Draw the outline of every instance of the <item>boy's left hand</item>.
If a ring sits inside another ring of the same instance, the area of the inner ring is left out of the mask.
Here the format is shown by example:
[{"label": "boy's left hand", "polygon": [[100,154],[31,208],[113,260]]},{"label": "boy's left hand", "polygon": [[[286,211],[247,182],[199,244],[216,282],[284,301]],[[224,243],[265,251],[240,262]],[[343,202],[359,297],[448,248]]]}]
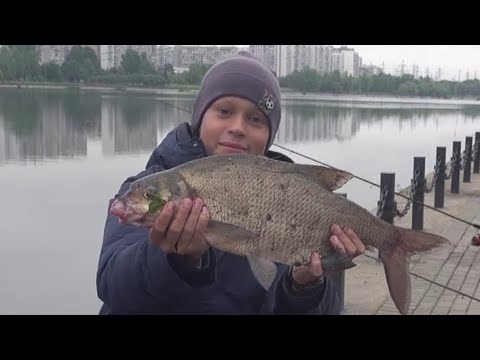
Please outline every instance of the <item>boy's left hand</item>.
[{"label": "boy's left hand", "polygon": [[[330,238],[331,243],[336,250],[341,254],[351,258],[352,259],[364,253],[366,248],[362,242],[352,230],[346,227],[342,230],[338,225],[334,224],[331,228],[332,234]],[[313,253],[311,257],[310,265],[294,266],[292,276],[296,286],[305,286],[318,280],[324,275],[324,272],[321,265],[321,254]]]}]

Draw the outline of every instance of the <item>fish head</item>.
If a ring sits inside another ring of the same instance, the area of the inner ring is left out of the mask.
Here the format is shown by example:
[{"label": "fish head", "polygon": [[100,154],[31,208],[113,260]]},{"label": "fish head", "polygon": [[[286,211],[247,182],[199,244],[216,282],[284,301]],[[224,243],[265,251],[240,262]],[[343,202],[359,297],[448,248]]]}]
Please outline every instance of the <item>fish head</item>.
[{"label": "fish head", "polygon": [[112,204],[110,209],[110,213],[118,218],[121,223],[130,225],[151,227],[159,214],[170,197],[169,191],[162,191],[158,185],[149,181],[141,181],[144,179],[140,179],[132,183],[128,191],[116,199]]}]

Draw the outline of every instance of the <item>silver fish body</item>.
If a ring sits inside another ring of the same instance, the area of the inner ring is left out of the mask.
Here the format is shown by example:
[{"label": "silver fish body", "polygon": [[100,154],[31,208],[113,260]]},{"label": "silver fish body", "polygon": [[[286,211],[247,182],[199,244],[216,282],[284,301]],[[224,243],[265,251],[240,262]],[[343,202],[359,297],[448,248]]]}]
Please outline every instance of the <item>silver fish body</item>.
[{"label": "silver fish body", "polygon": [[317,166],[301,165],[272,160],[262,157],[236,156],[217,156],[176,169],[189,191],[188,196],[197,196],[203,199],[210,211],[212,220],[220,223],[234,225],[257,236],[222,242],[227,239],[221,238],[214,244],[225,250],[243,255],[253,254],[279,262],[289,264],[309,262],[312,252],[317,251],[327,257],[335,252],[329,240],[331,223],[351,227],[365,243],[382,249],[390,246],[395,237],[395,229],[353,202],[333,192],[351,178],[350,174]]},{"label": "silver fish body", "polygon": [[352,175],[344,171],[313,165],[294,164],[252,155],[220,155],[192,161],[177,167],[137,180],[121,200],[125,202],[136,192],[142,193],[146,189],[159,195],[162,201],[178,201],[186,197],[198,197],[202,199],[210,211],[211,220],[205,239],[216,248],[253,259],[260,259],[264,262],[278,262],[291,265],[309,263],[312,252],[319,252],[322,256],[322,265],[327,272],[351,268],[354,264],[337,253],[329,239],[331,235],[330,226],[335,224],[352,229],[367,247],[375,247],[381,252],[385,268],[387,281],[393,300],[402,314],[407,313],[410,301],[410,280],[408,259],[411,254],[429,250],[445,243],[446,239],[433,234],[401,228],[385,222],[362,207],[342,196],[333,192],[351,179]]}]

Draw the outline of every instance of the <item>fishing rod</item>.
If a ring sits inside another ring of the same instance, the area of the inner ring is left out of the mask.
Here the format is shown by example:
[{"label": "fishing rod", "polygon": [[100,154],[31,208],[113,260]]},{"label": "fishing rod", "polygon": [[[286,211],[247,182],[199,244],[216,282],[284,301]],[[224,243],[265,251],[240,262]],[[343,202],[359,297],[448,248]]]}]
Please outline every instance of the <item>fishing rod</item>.
[{"label": "fishing rod", "polygon": [[[462,222],[479,230],[480,230],[480,225],[478,225],[443,211],[419,201],[407,196],[397,192],[394,192],[395,195],[402,197],[412,202],[443,214],[456,220]],[[309,160],[313,161],[320,164],[331,168],[336,170],[345,171],[337,168],[325,163],[313,158],[293,150],[280,145],[274,142],[273,145]],[[174,108],[181,110],[190,114],[193,113],[189,110],[184,108],[173,104],[165,100],[157,99],[157,100],[166,104]],[[361,177],[349,172],[353,177],[357,179],[365,182],[377,187],[381,188],[380,185],[367,179]]]}]

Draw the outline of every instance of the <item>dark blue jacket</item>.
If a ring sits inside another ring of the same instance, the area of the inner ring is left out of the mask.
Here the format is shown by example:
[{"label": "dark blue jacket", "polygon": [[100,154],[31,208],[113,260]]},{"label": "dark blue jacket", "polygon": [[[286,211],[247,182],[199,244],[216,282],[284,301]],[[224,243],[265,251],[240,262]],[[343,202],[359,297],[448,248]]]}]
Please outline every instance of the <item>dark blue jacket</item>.
[{"label": "dark blue jacket", "polygon": [[[165,254],[157,247],[150,244],[148,240],[149,229],[120,224],[117,218],[108,213],[106,221],[96,280],[98,297],[104,302],[99,314],[337,314],[341,311],[337,287],[332,278],[327,277],[323,283],[299,293],[293,293],[290,287],[289,267],[282,264],[276,264],[279,271],[269,291],[265,291],[253,276],[246,258],[226,253],[210,247],[208,265],[201,269],[194,269],[189,267],[182,256],[174,254]],[[145,170],[129,178],[122,184],[116,197],[125,192],[133,181],[147,175],[177,166],[191,160],[206,156],[202,144],[192,133],[190,125],[184,123],[169,133],[160,145],[155,149],[147,163]],[[291,162],[285,155],[269,151],[267,156]]]}]

